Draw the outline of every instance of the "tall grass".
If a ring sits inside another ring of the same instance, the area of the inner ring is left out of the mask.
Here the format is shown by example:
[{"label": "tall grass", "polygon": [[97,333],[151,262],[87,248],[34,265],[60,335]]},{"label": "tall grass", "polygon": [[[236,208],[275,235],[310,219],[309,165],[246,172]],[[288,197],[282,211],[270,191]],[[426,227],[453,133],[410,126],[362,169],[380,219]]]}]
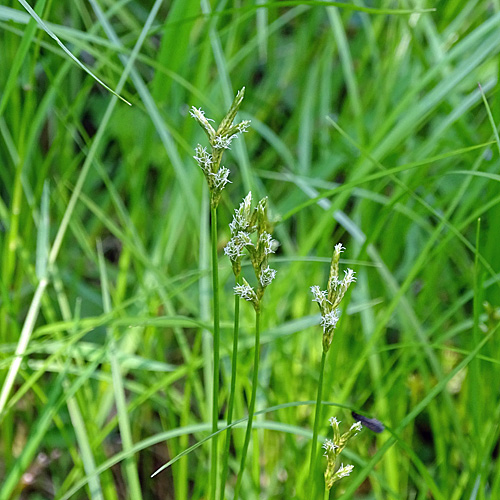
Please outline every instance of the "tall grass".
[{"label": "tall grass", "polygon": [[[228,110],[237,89],[247,86],[240,116],[253,122],[249,133],[235,142],[223,158],[232,175],[218,208],[216,245],[221,299],[218,433],[230,437],[231,447],[218,446],[220,478],[227,460],[227,477],[219,496],[233,497],[245,440],[249,404],[255,388],[255,413],[239,498],[293,498],[305,491],[322,491],[327,459],[318,457],[309,480],[309,463],[322,347],[319,315],[308,288],[326,280],[333,246],[341,241],[347,249],[340,266],[355,269],[358,282],[346,293],[333,347],[325,361],[319,438],[330,437],[329,417],[336,417],[348,430],[353,410],[377,417],[387,428],[378,436],[365,429],[341,453],[354,470],[331,489],[330,498],[380,499],[433,498],[447,500],[500,498],[500,468],[497,460],[500,408],[496,381],[500,375],[498,222],[500,217],[499,106],[498,93],[500,12],[497,3],[484,0],[368,3],[302,2],[153,1],[38,1],[30,4],[47,28],[90,72],[133,105],[125,104],[79,67],[19,2],[3,2],[0,14],[0,498],[201,499],[213,488],[209,457],[213,441],[213,325],[208,195],[202,173],[192,158],[194,147],[206,138],[188,114],[191,105],[199,106],[218,122]],[[241,303],[236,368],[233,375],[234,281],[230,262],[223,257],[233,210],[250,189],[257,200],[267,196],[280,247],[272,263],[279,273],[266,294],[261,317],[257,385],[251,385],[254,372],[254,311]],[[226,419],[232,379],[234,384],[231,419]]]}]

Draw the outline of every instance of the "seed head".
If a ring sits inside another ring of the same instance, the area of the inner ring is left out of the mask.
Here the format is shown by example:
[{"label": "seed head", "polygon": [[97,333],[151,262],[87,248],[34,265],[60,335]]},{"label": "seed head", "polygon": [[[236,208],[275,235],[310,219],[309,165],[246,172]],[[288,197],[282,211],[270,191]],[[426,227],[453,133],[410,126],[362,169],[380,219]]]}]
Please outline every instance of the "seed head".
[{"label": "seed head", "polygon": [[341,281],[338,276],[340,255],[345,249],[340,242],[334,248],[330,269],[327,290],[322,290],[316,285],[311,287],[311,291],[313,295],[313,301],[318,303],[322,317],[320,323],[323,328],[323,339],[322,343],[324,352],[328,351],[333,340],[334,332],[339,319],[340,312],[338,306],[343,298],[350,284],[356,280],[354,271],[350,269],[344,270],[344,277]]},{"label": "seed head", "polygon": [[333,484],[342,478],[347,476],[353,471],[353,465],[348,465],[344,466],[343,464],[336,470],[337,459],[344,448],[348,440],[359,432],[361,425],[360,423],[353,424],[349,430],[349,431],[340,436],[339,426],[340,422],[335,417],[331,417],[329,421],[332,427],[334,434],[333,440],[327,439],[323,445],[325,451],[324,455],[327,459],[327,464],[325,472],[325,483],[328,490],[332,488]]},{"label": "seed head", "polygon": [[226,184],[230,182],[228,178],[229,170],[221,165],[223,153],[226,149],[230,149],[231,141],[237,137],[239,133],[244,132],[248,129],[250,121],[245,121],[233,126],[233,121],[241,104],[244,94],[244,88],[237,95],[229,110],[216,131],[210,123],[210,119],[206,118],[204,111],[201,108],[191,107],[190,114],[202,127],[207,134],[211,148],[211,154],[199,144],[196,148],[196,154],[194,158],[204,173],[206,178],[210,193],[210,198],[212,209],[217,207],[223,190]]}]

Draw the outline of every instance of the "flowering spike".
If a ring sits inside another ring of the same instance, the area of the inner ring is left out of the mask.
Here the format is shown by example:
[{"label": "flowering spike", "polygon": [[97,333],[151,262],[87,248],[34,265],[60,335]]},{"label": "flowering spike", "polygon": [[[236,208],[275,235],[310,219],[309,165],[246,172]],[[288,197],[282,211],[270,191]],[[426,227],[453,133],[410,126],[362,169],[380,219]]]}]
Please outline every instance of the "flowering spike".
[{"label": "flowering spike", "polygon": [[230,108],[224,119],[222,120],[217,133],[222,135],[223,134],[227,134],[231,127],[234,119],[239,109],[245,94],[245,87],[243,87],[236,95]]},{"label": "flowering spike", "polygon": [[199,124],[203,127],[210,141],[212,140],[216,133],[215,130],[209,122],[205,115],[204,111],[199,108],[192,106],[190,111],[190,115],[197,120]]},{"label": "flowering spike", "polygon": [[327,459],[327,464],[325,472],[325,483],[327,490],[330,490],[335,482],[339,481],[341,478],[346,477],[351,473],[354,467],[351,465],[346,465],[346,467],[342,463],[338,469],[336,469],[337,460],[349,439],[357,434],[361,428],[361,422],[354,423],[349,430],[340,437],[339,425],[340,423],[335,417],[331,417],[329,420],[334,432],[334,436],[333,440],[327,439],[323,445],[325,451],[324,455]]},{"label": "flowering spike", "polygon": [[239,133],[246,132],[250,123],[249,121],[244,121],[237,125],[233,126],[232,123],[242,101],[244,96],[244,88],[237,95],[233,103],[226,116],[222,121],[217,131],[214,128],[210,123],[210,119],[206,118],[204,111],[200,108],[192,106],[190,110],[190,115],[202,126],[208,137],[211,148],[211,154],[205,148],[200,145],[196,146],[196,154],[194,158],[204,173],[206,178],[210,193],[210,198],[212,209],[217,207],[223,190],[226,184],[230,182],[228,178],[229,170],[221,165],[223,153],[226,149],[230,149],[231,142],[237,137]]},{"label": "flowering spike", "polygon": [[238,277],[241,271],[241,261],[244,247],[248,251],[258,284],[257,288],[251,292],[242,285],[235,288],[235,292],[241,297],[254,303],[254,308],[258,309],[265,290],[274,279],[276,275],[276,270],[270,268],[268,264],[268,256],[276,251],[278,242],[272,238],[270,231],[272,227],[267,214],[267,198],[262,199],[253,210],[251,206],[252,196],[250,191],[234,212],[232,221],[229,225],[232,237],[224,250],[231,260],[234,274]]},{"label": "flowering spike", "polygon": [[236,234],[240,231],[249,229],[251,217],[251,204],[252,196],[250,191],[247,196],[243,200],[240,204],[239,208],[234,210],[233,220],[229,225],[232,236]]},{"label": "flowering spike", "polygon": [[319,306],[322,318],[320,323],[323,328],[323,351],[327,353],[333,340],[334,332],[339,318],[340,312],[338,306],[343,298],[350,284],[356,281],[354,270],[348,269],[344,271],[344,277],[341,281],[338,276],[340,255],[345,249],[340,242],[334,248],[328,281],[327,290],[323,291],[316,285],[311,287],[311,291],[313,295],[313,301],[317,302]]}]

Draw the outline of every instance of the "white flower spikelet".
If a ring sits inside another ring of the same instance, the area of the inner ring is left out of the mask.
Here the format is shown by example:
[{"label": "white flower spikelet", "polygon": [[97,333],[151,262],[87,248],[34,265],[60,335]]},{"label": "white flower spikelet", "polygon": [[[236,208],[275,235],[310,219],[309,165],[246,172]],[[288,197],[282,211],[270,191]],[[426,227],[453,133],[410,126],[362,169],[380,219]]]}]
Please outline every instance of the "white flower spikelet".
[{"label": "white flower spikelet", "polygon": [[326,440],[322,446],[325,450],[324,456],[328,456],[329,451],[330,452],[334,452],[337,447],[338,449],[338,446],[334,444],[333,440],[327,439]]},{"label": "white flower spikelet", "polygon": [[240,231],[230,240],[224,249],[224,253],[233,261],[235,261],[244,255],[243,250],[246,246],[254,246],[251,240],[249,234],[243,231]]},{"label": "white flower spikelet", "polygon": [[231,183],[228,178],[229,174],[230,174],[230,170],[225,167],[221,167],[216,174],[210,173],[209,175],[212,177],[213,183],[214,188],[220,191],[224,188],[227,183]]},{"label": "white flower spikelet", "polygon": [[205,116],[205,115],[204,111],[200,108],[196,108],[195,106],[192,106],[190,110],[190,115],[197,120],[203,123],[204,121],[208,121],[208,120]]},{"label": "white flower spikelet", "polygon": [[342,463],[341,466],[337,471],[335,474],[335,475],[338,479],[349,476],[352,471],[354,468],[354,466],[352,465],[348,465],[344,466]]},{"label": "white flower spikelet", "polygon": [[211,138],[216,133],[209,121],[215,121],[209,119],[205,117],[205,113],[201,108],[197,108],[192,106],[190,110],[190,115],[200,123],[205,129]]},{"label": "white flower spikelet", "polygon": [[213,147],[216,149],[230,149],[230,146],[233,139],[237,137],[237,134],[232,134],[234,135],[228,136],[218,135],[214,137],[213,142]]},{"label": "white flower spikelet", "polygon": [[196,156],[192,156],[206,175],[209,175],[212,171],[213,160],[212,155],[208,152],[206,148],[198,144],[195,149]]},{"label": "white flower spikelet", "polygon": [[272,269],[268,266],[267,267],[267,268],[261,270],[259,277],[259,279],[261,286],[265,288],[266,287],[273,281],[276,275],[276,270]]},{"label": "white flower spikelet", "polygon": [[323,311],[325,306],[330,303],[330,302],[327,297],[328,293],[326,290],[321,290],[319,286],[315,285],[310,287],[310,289],[313,295],[313,302],[317,302],[320,306],[321,311]]},{"label": "white flower spikelet", "polygon": [[344,278],[341,280],[337,280],[335,287],[336,291],[336,295],[335,304],[337,305],[342,300],[350,285],[352,283],[356,281],[355,273],[352,269],[348,268],[348,269],[344,271]]},{"label": "white flower spikelet", "polygon": [[343,247],[342,243],[337,243],[334,248],[334,252],[339,255],[345,250],[345,247]]},{"label": "white flower spikelet", "polygon": [[351,431],[355,431],[356,433],[356,434],[360,432],[362,428],[362,423],[359,421],[353,424],[352,424],[349,430]]},{"label": "white flower spikelet", "polygon": [[324,314],[321,319],[320,324],[323,328],[324,332],[335,329],[336,325],[339,320],[339,309],[335,309],[331,311]]},{"label": "white flower spikelet", "polygon": [[251,120],[243,120],[243,121],[239,123],[236,127],[238,131],[238,132],[243,133],[247,132],[249,127],[250,127]]},{"label": "white flower spikelet", "polygon": [[243,246],[238,242],[236,238],[232,238],[227,244],[224,249],[224,254],[228,256],[229,257],[231,261],[235,261],[240,257],[244,255],[242,251],[243,250]]},{"label": "white flower spikelet", "polygon": [[251,207],[252,195],[250,191],[247,196],[243,200],[240,204],[239,208],[234,210],[233,220],[229,225],[232,236],[236,234],[240,231],[249,229],[251,214]]},{"label": "white flower spikelet", "polygon": [[251,286],[247,283],[245,282],[244,284],[240,285],[238,285],[233,288],[236,294],[241,298],[247,301],[254,302],[254,303],[258,300],[255,292]]},{"label": "white flower spikelet", "polygon": [[348,268],[348,269],[344,271],[345,275],[343,280],[342,281],[342,282],[346,288],[352,283],[356,281],[356,277],[354,276],[355,272],[352,269]]},{"label": "white flower spikelet", "polygon": [[272,238],[271,234],[267,233],[269,232],[263,231],[259,238],[259,246],[261,246],[263,250],[265,255],[270,255],[268,254],[274,253],[277,246],[277,241],[273,239]]}]

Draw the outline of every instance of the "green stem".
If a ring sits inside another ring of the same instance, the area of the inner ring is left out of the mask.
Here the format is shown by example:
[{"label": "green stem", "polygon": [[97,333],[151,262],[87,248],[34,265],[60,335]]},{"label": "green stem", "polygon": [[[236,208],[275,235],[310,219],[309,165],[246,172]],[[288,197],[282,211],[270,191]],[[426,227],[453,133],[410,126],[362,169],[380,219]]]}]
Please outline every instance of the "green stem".
[{"label": "green stem", "polygon": [[248,449],[252,431],[254,413],[258,381],[258,372],[260,353],[260,310],[256,311],[255,328],[256,329],[255,336],[254,359],[254,369],[252,383],[252,391],[248,414],[248,419],[244,443],[242,453],[239,472],[234,492],[234,499],[239,499],[239,495],[245,466]]},{"label": "green stem", "polygon": [[326,357],[326,353],[327,352],[323,351],[321,361],[317,395],[315,413],[313,433],[311,448],[310,464],[309,475],[309,487],[312,488],[314,487],[314,472],[316,468],[316,453],[319,423],[321,419],[321,406],[323,386],[324,370]]},{"label": "green stem", "polygon": [[[232,422],[232,418],[234,405],[235,389],[236,382],[238,345],[239,327],[239,310],[240,300],[239,296],[235,294],[234,299],[234,317],[233,340],[232,359],[231,363],[232,369],[231,376],[229,400],[228,399],[227,422],[228,427]],[[225,492],[225,484],[227,479],[228,469],[228,462],[231,438],[231,429],[228,428],[226,432],[225,450],[223,456],[223,467],[221,477],[221,481],[220,500],[224,500]],[[239,282],[237,275],[234,280],[237,286]]]},{"label": "green stem", "polygon": [[325,485],[324,500],[329,500],[330,496],[330,491],[332,490],[330,490],[326,487],[326,483]]},{"label": "green stem", "polygon": [[[214,355],[213,368],[213,373],[212,430],[214,434],[218,429],[219,404],[218,400],[219,394],[219,360],[220,338],[220,324],[219,311],[220,307],[219,298],[218,258],[217,247],[217,208],[212,206],[211,209],[211,235],[212,257],[213,295],[213,315],[214,319],[213,338],[213,351]],[[218,434],[212,437],[211,455],[210,498],[214,500],[216,499],[217,479],[217,456]]]}]

